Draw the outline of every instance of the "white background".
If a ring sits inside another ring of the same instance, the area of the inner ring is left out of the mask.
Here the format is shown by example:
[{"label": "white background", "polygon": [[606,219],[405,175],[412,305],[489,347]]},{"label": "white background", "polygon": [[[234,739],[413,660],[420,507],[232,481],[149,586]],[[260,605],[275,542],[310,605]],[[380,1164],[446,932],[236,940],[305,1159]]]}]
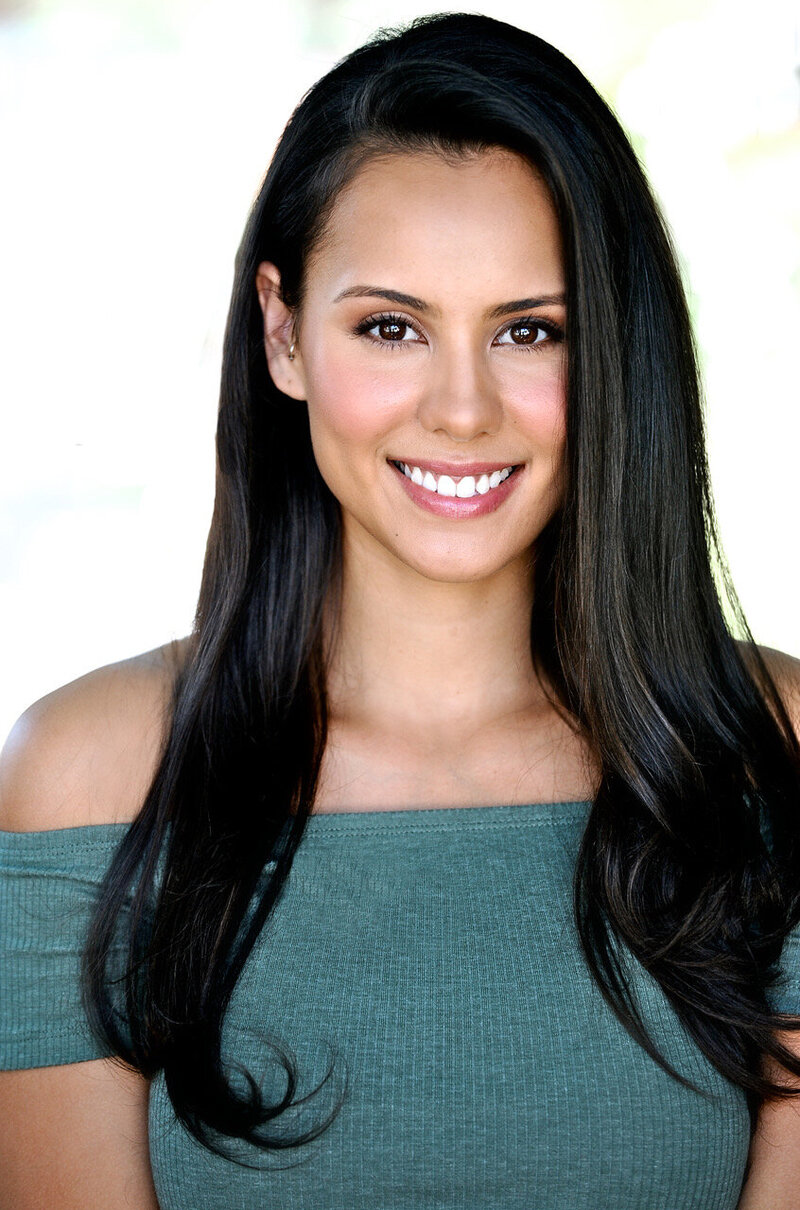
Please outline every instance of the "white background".
[{"label": "white background", "polygon": [[[212,502],[215,416],[221,344],[236,245],[280,130],[308,85],[385,20],[404,20],[435,8],[404,4],[399,14],[354,0],[319,0],[278,4],[240,0],[52,0],[36,4],[0,3],[0,264],[0,732],[1,737],[28,703],[89,669],[157,645],[190,630]],[[798,23],[794,4],[652,0],[563,0],[556,6],[484,3],[479,10],[529,27],[570,55],[611,102],[641,153],[673,229],[685,271],[706,373],[710,459],[723,544],[756,641],[800,655],[797,477],[800,424],[797,353],[800,315],[800,115]]]}]

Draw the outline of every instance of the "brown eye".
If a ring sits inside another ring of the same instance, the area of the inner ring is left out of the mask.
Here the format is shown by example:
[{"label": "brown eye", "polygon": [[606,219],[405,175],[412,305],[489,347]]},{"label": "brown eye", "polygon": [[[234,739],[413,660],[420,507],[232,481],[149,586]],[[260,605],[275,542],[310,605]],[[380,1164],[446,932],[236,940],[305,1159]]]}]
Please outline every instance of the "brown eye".
[{"label": "brown eye", "polygon": [[514,325],[508,330],[513,343],[520,344],[532,344],[537,342],[544,330],[537,325],[524,323]]},{"label": "brown eye", "polygon": [[393,320],[382,321],[376,325],[380,339],[389,341],[402,340],[408,330],[408,325],[404,323]]},{"label": "brown eye", "polygon": [[508,325],[498,336],[494,343],[498,345],[512,345],[519,348],[545,348],[563,339],[563,331],[556,325],[548,321],[541,321],[530,319],[524,319]]},{"label": "brown eye", "polygon": [[355,327],[355,333],[360,336],[368,336],[374,343],[386,345],[392,344],[397,345],[415,343],[424,343],[419,332],[412,324],[401,316],[388,313],[381,315],[374,315],[363,321]]}]

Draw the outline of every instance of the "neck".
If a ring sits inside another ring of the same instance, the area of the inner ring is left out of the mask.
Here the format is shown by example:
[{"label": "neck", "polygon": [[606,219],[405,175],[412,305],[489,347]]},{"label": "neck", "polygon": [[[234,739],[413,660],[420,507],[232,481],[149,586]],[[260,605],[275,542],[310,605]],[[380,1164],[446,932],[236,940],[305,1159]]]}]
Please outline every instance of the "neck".
[{"label": "neck", "polygon": [[345,548],[340,619],[328,667],[329,706],[331,722],[424,732],[429,738],[432,731],[453,736],[538,705],[545,695],[533,669],[530,647],[530,618],[533,599],[532,562],[528,557],[511,563],[489,578],[477,582],[447,583],[430,580],[389,556],[375,560],[375,553],[350,542]]}]

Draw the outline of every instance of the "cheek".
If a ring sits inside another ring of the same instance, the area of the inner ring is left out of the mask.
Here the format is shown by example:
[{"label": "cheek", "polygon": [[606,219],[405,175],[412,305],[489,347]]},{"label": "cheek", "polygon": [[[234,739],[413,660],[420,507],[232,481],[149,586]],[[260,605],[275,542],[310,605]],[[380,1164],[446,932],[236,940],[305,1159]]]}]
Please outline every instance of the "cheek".
[{"label": "cheek", "polygon": [[514,426],[531,442],[535,449],[560,455],[566,439],[566,386],[565,377],[561,369],[555,368],[550,372],[540,374],[525,381],[507,383],[506,398]]},{"label": "cheek", "polygon": [[[385,370],[378,372],[344,350],[328,349],[323,357],[312,359],[306,374],[306,383],[311,434],[318,460],[335,455],[341,461],[348,461],[348,452],[375,446],[381,439],[398,425],[414,405],[414,390],[407,373],[387,374]],[[404,353],[396,352],[384,356],[402,358]]]}]

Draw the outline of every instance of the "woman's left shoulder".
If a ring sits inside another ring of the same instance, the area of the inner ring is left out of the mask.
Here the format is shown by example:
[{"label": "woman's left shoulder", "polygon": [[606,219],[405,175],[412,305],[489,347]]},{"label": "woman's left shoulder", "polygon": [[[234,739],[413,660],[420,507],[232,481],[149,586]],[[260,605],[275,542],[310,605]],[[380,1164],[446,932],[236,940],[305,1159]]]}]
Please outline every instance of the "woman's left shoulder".
[{"label": "woman's left shoulder", "polygon": [[[800,659],[786,652],[766,646],[758,645],[758,650],[779,693],[800,740]],[[747,662],[752,666],[752,659],[749,645],[742,642],[739,646]]]}]

